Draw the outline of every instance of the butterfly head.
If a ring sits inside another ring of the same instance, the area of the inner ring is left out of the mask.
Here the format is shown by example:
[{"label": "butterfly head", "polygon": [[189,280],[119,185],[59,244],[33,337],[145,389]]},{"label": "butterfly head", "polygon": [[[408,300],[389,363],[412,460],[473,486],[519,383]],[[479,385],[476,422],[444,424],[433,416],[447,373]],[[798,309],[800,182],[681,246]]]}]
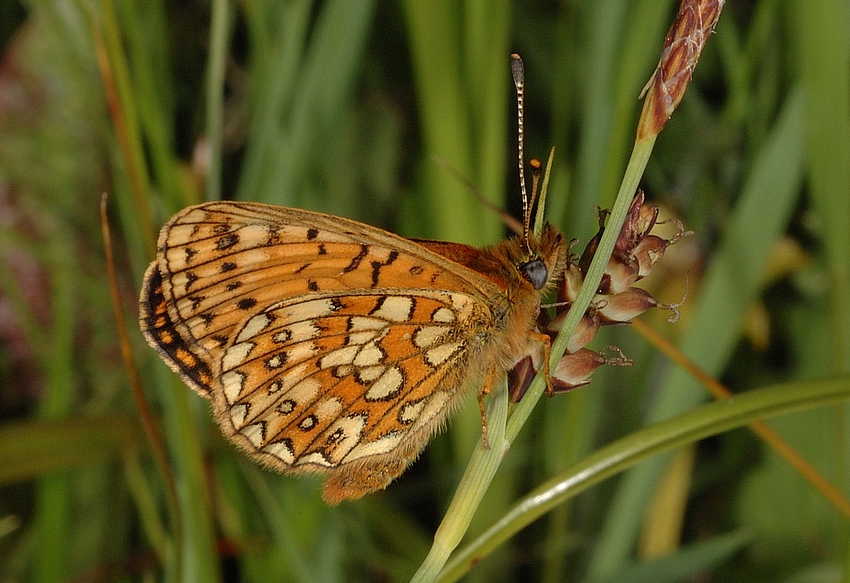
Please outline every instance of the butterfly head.
[{"label": "butterfly head", "polygon": [[514,255],[511,260],[521,278],[529,283],[536,291],[543,291],[564,273],[566,262],[566,249],[563,235],[552,225],[547,223],[544,227],[539,238],[530,233],[525,243],[514,248]]}]

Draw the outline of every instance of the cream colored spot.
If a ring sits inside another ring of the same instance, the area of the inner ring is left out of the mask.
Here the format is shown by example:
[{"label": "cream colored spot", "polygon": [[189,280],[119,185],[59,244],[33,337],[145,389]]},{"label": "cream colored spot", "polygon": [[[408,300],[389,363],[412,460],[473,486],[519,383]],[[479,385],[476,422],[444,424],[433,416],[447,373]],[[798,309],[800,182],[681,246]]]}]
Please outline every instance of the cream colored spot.
[{"label": "cream colored spot", "polygon": [[279,368],[285,364],[285,360],[282,356],[278,354],[273,356],[266,360],[266,367],[274,369]]},{"label": "cream colored spot", "polygon": [[221,375],[221,381],[225,396],[229,404],[233,404],[239,399],[244,388],[244,383],[247,376],[243,373],[230,371]]},{"label": "cream colored spot", "polygon": [[469,305],[471,300],[468,296],[460,294],[449,294],[451,300],[454,307],[456,311],[461,311]]},{"label": "cream colored spot", "polygon": [[315,416],[309,415],[303,419],[297,426],[302,430],[307,431],[313,429],[317,424],[317,420]]},{"label": "cream colored spot", "polygon": [[282,301],[279,308],[275,308],[277,315],[287,322],[309,322],[318,318],[327,316],[333,312],[334,305],[332,300],[328,298],[322,298],[298,303],[291,305],[283,305]]},{"label": "cream colored spot", "polygon": [[358,367],[374,366],[380,363],[384,360],[385,356],[384,352],[373,341],[360,349],[357,355],[353,360],[353,364]]},{"label": "cream colored spot", "polygon": [[319,364],[320,368],[325,369],[343,365],[352,364],[360,348],[359,346],[347,346],[333,351],[319,359]]},{"label": "cream colored spot", "polygon": [[454,313],[450,308],[442,307],[435,311],[432,317],[432,321],[440,323],[450,323],[454,322],[455,318]]},{"label": "cream colored spot", "polygon": [[264,423],[256,423],[245,427],[241,431],[242,435],[246,437],[254,447],[259,448],[262,444],[264,428]]},{"label": "cream colored spot", "polygon": [[348,328],[351,333],[368,330],[379,330],[386,327],[386,322],[375,318],[360,316],[353,316],[349,319]]},{"label": "cream colored spot", "polygon": [[287,358],[289,363],[299,362],[311,358],[315,353],[317,349],[313,342],[304,342],[299,344],[286,348]]},{"label": "cream colored spot", "polygon": [[397,447],[402,439],[406,436],[407,432],[400,432],[391,434],[370,442],[362,442],[357,445],[344,457],[344,461],[349,462],[366,457],[376,455],[388,453]]},{"label": "cream colored spot", "polygon": [[400,410],[398,416],[399,419],[402,423],[407,424],[414,422],[420,415],[426,403],[425,399],[415,402],[408,402],[403,405]]},{"label": "cream colored spot", "polygon": [[418,413],[411,431],[415,431],[433,421],[441,419],[444,411],[448,403],[449,397],[448,393],[440,391],[434,394],[426,401],[424,406]]},{"label": "cream colored spot", "polygon": [[331,463],[325,456],[318,452],[314,452],[300,457],[297,462],[297,465],[317,465],[325,467],[331,467],[336,464]]},{"label": "cream colored spot", "polygon": [[246,404],[233,405],[230,409],[230,416],[235,429],[239,430],[242,426],[245,421],[248,411],[248,405]]},{"label": "cream colored spot", "polygon": [[226,350],[222,360],[222,370],[230,370],[243,363],[256,345],[251,342],[244,342],[235,344]]},{"label": "cream colored spot", "polygon": [[408,321],[413,307],[413,302],[412,298],[403,296],[386,296],[380,308],[372,314],[373,316],[395,322],[404,322]]},{"label": "cream colored spot", "polygon": [[398,367],[394,366],[390,368],[377,380],[373,384],[367,392],[365,396],[366,400],[378,400],[390,397],[402,388],[404,378],[402,373]]},{"label": "cream colored spot", "polygon": [[271,394],[275,393],[281,390],[282,386],[282,383],[278,380],[276,380],[270,384],[268,388],[268,393]]},{"label": "cream colored spot", "polygon": [[320,420],[336,417],[343,408],[343,404],[338,398],[329,398],[319,403],[316,407],[315,414]]},{"label": "cream colored spot", "polygon": [[286,394],[287,399],[291,399],[297,403],[305,403],[314,399],[321,389],[322,387],[320,382],[313,378],[307,378],[302,380],[292,387]]},{"label": "cream colored spot", "polygon": [[431,349],[425,353],[425,360],[432,366],[438,366],[442,364],[456,353],[460,349],[461,345],[459,342],[454,342],[441,345]]},{"label": "cream colored spot", "polygon": [[293,342],[300,342],[316,338],[320,333],[319,329],[312,321],[306,321],[302,322],[297,322],[287,327],[288,332],[291,334],[290,340]]},{"label": "cream colored spot", "polygon": [[441,326],[423,326],[414,333],[413,342],[418,348],[426,348],[434,344],[449,332],[450,328]]},{"label": "cream colored spot", "polygon": [[[265,244],[268,239],[268,230],[265,225],[259,224],[248,224],[239,228],[237,232],[241,241],[247,247],[253,247],[258,244]],[[261,251],[262,248],[253,248],[250,253],[253,254],[255,253],[264,258],[268,255],[265,251]],[[251,263],[251,261],[246,261],[246,263]]]},{"label": "cream colored spot", "polygon": [[351,374],[354,369],[353,365],[342,365],[338,367],[337,366],[333,374],[336,378],[342,378]]},{"label": "cream colored spot", "polygon": [[277,412],[283,415],[287,415],[291,413],[295,410],[296,404],[292,399],[286,399],[281,402],[276,408]]},{"label": "cream colored spot", "polygon": [[363,332],[358,332],[350,333],[347,338],[346,341],[348,345],[362,345],[372,340],[376,337],[377,333],[376,331],[365,331]]},{"label": "cream colored spot", "polygon": [[433,421],[436,421],[443,418],[443,414],[449,402],[449,394],[442,391],[438,391],[431,396],[425,403],[425,407],[419,412],[419,416],[411,431],[415,431]]},{"label": "cream colored spot", "polygon": [[386,370],[386,366],[372,366],[370,367],[365,367],[358,370],[358,374],[359,380],[365,382],[369,382],[373,381],[379,377]]},{"label": "cream colored spot", "polygon": [[272,320],[267,314],[261,313],[249,319],[236,338],[236,342],[243,342],[255,336],[266,328],[272,321]]},{"label": "cream colored spot", "polygon": [[266,445],[263,449],[263,451],[275,456],[288,465],[293,465],[295,461],[295,456],[290,444],[287,442],[277,442]]}]

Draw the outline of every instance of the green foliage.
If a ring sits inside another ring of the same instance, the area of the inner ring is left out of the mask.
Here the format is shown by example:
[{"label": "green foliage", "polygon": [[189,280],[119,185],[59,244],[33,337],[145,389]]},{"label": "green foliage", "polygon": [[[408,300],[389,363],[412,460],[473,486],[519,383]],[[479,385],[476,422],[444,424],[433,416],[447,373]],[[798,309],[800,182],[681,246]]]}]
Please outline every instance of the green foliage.
[{"label": "green foliage", "polygon": [[[518,207],[509,53],[522,53],[526,66],[526,152],[543,160],[557,146],[548,199],[549,217],[583,245],[597,228],[593,205],[611,206],[633,144],[641,88],[653,70],[676,2],[612,0],[547,3],[494,1],[310,2],[306,0],[198,3],[48,0],[0,7],[0,368],[0,580],[330,581],[408,580],[422,563],[481,432],[474,398],[408,473],[382,493],[332,509],[321,502],[317,480],[278,476],[254,465],[221,438],[207,407],[164,367],[138,334],[136,297],[160,224],[181,207],[218,196],[308,208],[355,218],[408,236],[484,244],[503,237],[501,224],[456,176],[461,174],[490,200],[515,212]],[[618,345],[636,365],[598,370],[590,387],[540,402],[502,462],[470,527],[460,560],[446,576],[485,581],[831,581],[850,580],[847,519],[751,432],[730,427],[761,414],[833,404],[771,420],[772,426],[847,496],[848,452],[846,397],[850,395],[850,83],[846,28],[847,0],[728,3],[679,110],[659,137],[642,182],[649,198],[696,233],[670,249],[646,284],[661,301],[677,302],[688,289],[679,324],[645,318],[705,370],[750,400],[711,407],[701,386],[627,327],[611,330],[593,346]],[[101,192],[108,192],[124,322],[145,393],[165,443],[167,469],[158,465],[134,404],[112,314],[98,215]],[[693,465],[672,464],[661,452],[673,447],[693,447]],[[661,495],[671,483],[682,487],[681,506]]]}]

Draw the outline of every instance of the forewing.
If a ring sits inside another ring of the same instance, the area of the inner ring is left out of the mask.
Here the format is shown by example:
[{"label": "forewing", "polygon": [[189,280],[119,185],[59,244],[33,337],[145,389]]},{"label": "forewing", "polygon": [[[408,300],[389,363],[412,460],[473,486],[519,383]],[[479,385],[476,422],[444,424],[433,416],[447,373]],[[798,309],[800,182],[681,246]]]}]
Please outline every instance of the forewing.
[{"label": "forewing", "polygon": [[491,284],[472,272],[408,240],[367,225],[319,213],[251,203],[214,202],[183,209],[162,229],[158,244],[158,260],[148,268],[141,299],[141,325],[147,339],[189,385],[204,396],[209,396],[211,379],[218,377],[223,352],[250,317],[290,298],[364,290],[377,293],[398,288],[456,290],[482,301],[493,292]]}]

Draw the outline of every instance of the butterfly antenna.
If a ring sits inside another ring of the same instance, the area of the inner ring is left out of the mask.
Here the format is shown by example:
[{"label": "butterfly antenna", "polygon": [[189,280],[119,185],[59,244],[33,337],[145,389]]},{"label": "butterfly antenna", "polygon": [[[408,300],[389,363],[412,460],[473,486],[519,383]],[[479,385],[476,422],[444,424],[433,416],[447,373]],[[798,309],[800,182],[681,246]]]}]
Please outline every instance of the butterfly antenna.
[{"label": "butterfly antenna", "polygon": [[521,57],[514,52],[511,56],[511,70],[516,92],[518,123],[517,130],[519,175],[523,208],[523,238],[527,251],[531,252],[529,244],[529,233],[532,202],[528,198],[526,183],[524,165],[524,69]]}]

